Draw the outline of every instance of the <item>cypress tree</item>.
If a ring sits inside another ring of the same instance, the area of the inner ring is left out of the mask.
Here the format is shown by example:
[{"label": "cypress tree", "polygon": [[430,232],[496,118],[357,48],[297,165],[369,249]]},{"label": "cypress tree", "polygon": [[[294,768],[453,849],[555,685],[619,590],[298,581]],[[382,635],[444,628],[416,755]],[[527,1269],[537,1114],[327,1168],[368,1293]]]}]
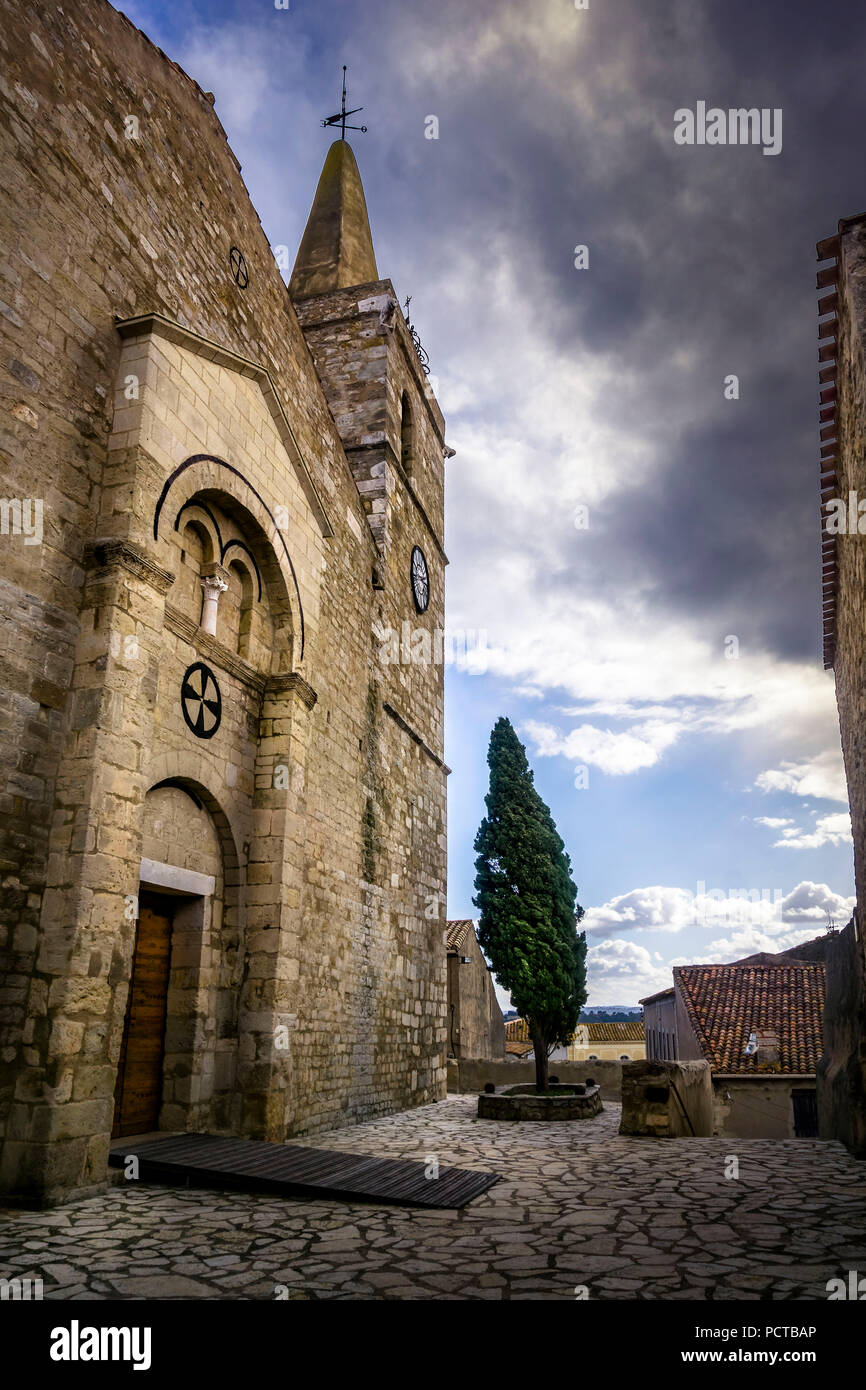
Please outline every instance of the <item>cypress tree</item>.
[{"label": "cypress tree", "polygon": [[474,905],[480,909],[479,941],[500,983],[508,990],[520,1015],[526,1020],[534,1048],[537,1091],[547,1090],[548,1056],[556,1045],[565,1045],[574,1031],[586,997],[585,934],[576,930],[585,910],[577,904],[569,857],[549,811],[536,790],[524,748],[508,718],[501,717],[492,730],[488,754],[490,788],[486,798],[487,815],[482,821],[474,845],[477,854]]}]

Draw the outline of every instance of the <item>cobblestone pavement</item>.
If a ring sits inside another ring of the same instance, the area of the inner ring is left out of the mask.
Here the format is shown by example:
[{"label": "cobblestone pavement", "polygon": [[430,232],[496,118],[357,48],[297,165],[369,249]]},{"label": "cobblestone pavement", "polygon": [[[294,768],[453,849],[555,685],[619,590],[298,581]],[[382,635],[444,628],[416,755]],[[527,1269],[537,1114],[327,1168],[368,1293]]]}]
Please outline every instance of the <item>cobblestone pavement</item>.
[{"label": "cobblestone pavement", "polygon": [[[543,1125],[477,1121],[475,1096],[451,1096],[447,1101],[301,1142],[344,1151],[423,1159],[498,1171],[503,1180],[460,1212],[126,1184],[50,1212],[0,1212],[0,1276],[42,1277],[46,1299],[146,1298],[273,1299],[280,1284],[282,1297],[319,1299],[574,1299],[576,1285],[586,1285],[590,1299],[826,1299],[826,1281],[855,1268],[866,1275],[866,1168],[836,1143],[805,1140],[649,1139],[618,1137],[619,1107],[610,1103],[597,1119]],[[739,1159],[739,1179],[724,1177],[729,1154]]]}]

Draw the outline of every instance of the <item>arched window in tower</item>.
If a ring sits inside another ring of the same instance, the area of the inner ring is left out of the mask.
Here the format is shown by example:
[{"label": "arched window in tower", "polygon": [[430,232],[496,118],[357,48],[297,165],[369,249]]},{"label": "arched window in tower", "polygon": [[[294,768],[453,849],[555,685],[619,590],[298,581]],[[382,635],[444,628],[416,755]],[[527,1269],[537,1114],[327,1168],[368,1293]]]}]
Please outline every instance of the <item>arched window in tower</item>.
[{"label": "arched window in tower", "polygon": [[181,553],[179,570],[172,598],[173,603],[199,624],[202,606],[201,576],[204,570],[215,559],[215,547],[209,529],[202,519],[189,518],[182,527],[180,534]]},{"label": "arched window in tower", "polygon": [[253,628],[255,587],[253,576],[248,565],[235,558],[228,566],[229,587],[221,603],[221,615],[225,620],[225,644],[236,649],[241,656],[247,658],[250,654],[250,641]]},{"label": "arched window in tower", "polygon": [[401,465],[408,477],[412,475],[414,462],[414,425],[408,393],[403,391],[401,401]]}]

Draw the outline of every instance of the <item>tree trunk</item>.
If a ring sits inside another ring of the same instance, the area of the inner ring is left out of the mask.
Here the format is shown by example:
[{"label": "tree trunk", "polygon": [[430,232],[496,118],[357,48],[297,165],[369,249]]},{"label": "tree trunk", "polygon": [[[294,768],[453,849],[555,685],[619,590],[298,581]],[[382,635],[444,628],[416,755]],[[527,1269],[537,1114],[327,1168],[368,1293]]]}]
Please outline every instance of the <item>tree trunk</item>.
[{"label": "tree trunk", "polygon": [[534,1052],[536,1072],[536,1093],[545,1093],[548,1088],[548,1054],[546,1041],[533,1034],[532,1037]]}]

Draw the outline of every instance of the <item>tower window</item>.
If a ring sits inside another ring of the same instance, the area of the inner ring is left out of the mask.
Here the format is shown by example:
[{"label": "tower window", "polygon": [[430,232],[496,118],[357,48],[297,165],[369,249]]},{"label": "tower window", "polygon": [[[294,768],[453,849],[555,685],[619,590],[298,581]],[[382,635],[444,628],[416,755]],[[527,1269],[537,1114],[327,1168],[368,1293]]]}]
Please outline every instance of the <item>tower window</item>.
[{"label": "tower window", "polygon": [[404,471],[408,476],[412,474],[414,462],[414,425],[408,393],[403,391],[401,399],[401,464]]}]

